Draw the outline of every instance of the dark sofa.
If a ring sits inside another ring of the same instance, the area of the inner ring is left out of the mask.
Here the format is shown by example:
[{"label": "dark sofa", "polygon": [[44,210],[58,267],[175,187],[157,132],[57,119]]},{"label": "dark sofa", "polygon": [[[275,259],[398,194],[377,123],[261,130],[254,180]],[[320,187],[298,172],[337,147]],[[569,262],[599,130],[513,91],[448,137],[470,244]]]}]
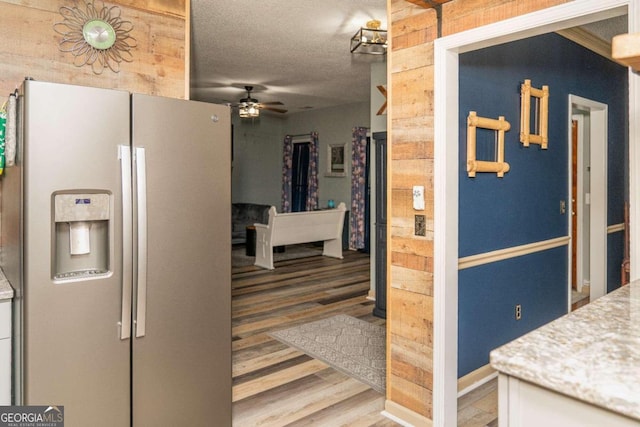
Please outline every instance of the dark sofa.
[{"label": "dark sofa", "polygon": [[246,227],[257,223],[268,224],[268,212],[271,206],[252,203],[232,203],[232,244],[246,243]]}]

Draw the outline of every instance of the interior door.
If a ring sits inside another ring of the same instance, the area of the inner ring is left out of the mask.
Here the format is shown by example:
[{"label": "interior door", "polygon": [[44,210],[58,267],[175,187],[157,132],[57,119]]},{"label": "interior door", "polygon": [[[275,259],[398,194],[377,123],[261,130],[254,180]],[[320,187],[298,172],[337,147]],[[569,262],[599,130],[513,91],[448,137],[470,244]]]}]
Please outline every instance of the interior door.
[{"label": "interior door", "polygon": [[578,199],[578,124],[577,120],[572,120],[571,125],[571,208],[572,206],[571,217],[571,286],[573,290],[578,290],[577,282],[578,246],[579,242],[578,223],[578,219],[581,214],[581,210],[577,203]]},{"label": "interior door", "polygon": [[376,147],[376,216],[375,231],[376,240],[375,281],[376,300],[373,314],[379,317],[386,318],[387,264],[387,156],[387,145],[386,132],[380,132],[373,135]]},{"label": "interior door", "polygon": [[[146,216],[144,202],[138,198],[134,217],[139,217],[134,234],[139,235],[135,295],[136,337],[133,342],[133,423],[134,427],[163,425],[220,426],[231,425],[231,267],[231,218],[230,185],[231,169],[230,112],[227,106],[139,95],[133,95],[133,139],[137,188],[133,193],[139,193],[142,175],[146,180]],[[145,277],[137,277],[146,275],[146,293],[141,285]],[[140,149],[144,149],[144,162],[140,155]]]}]

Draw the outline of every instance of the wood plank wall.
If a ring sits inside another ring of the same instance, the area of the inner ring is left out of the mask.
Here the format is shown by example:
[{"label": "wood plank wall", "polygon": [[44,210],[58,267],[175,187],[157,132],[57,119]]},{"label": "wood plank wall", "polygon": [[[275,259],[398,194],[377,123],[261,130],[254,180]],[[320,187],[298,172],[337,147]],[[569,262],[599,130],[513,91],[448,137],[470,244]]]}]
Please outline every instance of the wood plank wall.
[{"label": "wood plank wall", "polygon": [[[390,100],[391,121],[390,168],[391,207],[390,284],[388,296],[388,351],[387,400],[417,413],[424,418],[432,418],[433,359],[433,130],[433,41],[437,35],[437,21],[435,11],[401,0],[390,0],[390,27],[392,52],[387,60],[391,75]],[[414,212],[412,204],[412,185],[425,185],[425,212]],[[414,236],[414,213],[426,215],[427,233],[426,237]]]},{"label": "wood plank wall", "polygon": [[[73,55],[61,52],[58,47],[61,36],[53,30],[54,23],[64,21],[58,10],[63,6],[73,7],[75,3],[71,0],[0,0],[0,85],[0,102],[4,102],[7,96],[28,76],[38,80],[120,89],[134,92],[178,98],[185,98],[186,5],[184,0],[124,0],[105,2],[105,6],[119,6],[122,20],[132,21],[134,27],[130,35],[137,40],[137,46],[133,51],[133,63],[121,63],[119,74],[106,69],[101,75],[94,74],[89,66],[79,67],[73,66]],[[95,6],[102,7],[102,1],[96,1]]]},{"label": "wood plank wall", "polygon": [[[432,418],[433,362],[433,218],[434,89],[433,66],[433,42],[437,36],[437,14],[428,4],[410,0],[388,0],[391,51],[388,55],[390,90],[389,128],[390,154],[390,224],[390,285],[388,297],[388,329],[389,353],[387,383],[386,410],[417,425],[429,425]],[[444,36],[557,5],[571,0],[452,0],[441,5],[441,29]],[[414,211],[412,205],[412,185],[425,185],[425,212]],[[427,236],[413,236],[415,213],[425,214],[427,218]]]},{"label": "wood plank wall", "polygon": [[[0,99],[0,106],[9,96],[27,76],[37,80],[125,90],[131,92],[185,99],[187,93],[186,34],[187,25],[185,0],[125,0],[114,2],[104,2],[105,6],[119,5],[122,19],[133,22],[132,36],[137,40],[137,46],[133,51],[133,62],[121,64],[119,74],[106,69],[101,75],[94,74],[90,67],[77,67],[73,65],[73,55],[59,51],[60,35],[53,30],[54,23],[64,21],[58,10],[63,6],[73,7],[75,3],[71,0],[0,0]],[[102,1],[96,0],[94,4],[98,7],[102,7]],[[135,3],[135,8],[126,5]]]}]

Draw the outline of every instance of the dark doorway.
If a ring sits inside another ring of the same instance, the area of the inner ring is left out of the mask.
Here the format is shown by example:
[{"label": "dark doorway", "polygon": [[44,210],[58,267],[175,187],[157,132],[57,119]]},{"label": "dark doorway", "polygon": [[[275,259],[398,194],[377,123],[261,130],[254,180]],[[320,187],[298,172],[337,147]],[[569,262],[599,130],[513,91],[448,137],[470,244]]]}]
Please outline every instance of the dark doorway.
[{"label": "dark doorway", "polygon": [[308,179],[309,159],[310,145],[307,141],[306,143],[294,143],[293,146],[292,183],[292,212],[306,211],[306,203],[308,191]]}]

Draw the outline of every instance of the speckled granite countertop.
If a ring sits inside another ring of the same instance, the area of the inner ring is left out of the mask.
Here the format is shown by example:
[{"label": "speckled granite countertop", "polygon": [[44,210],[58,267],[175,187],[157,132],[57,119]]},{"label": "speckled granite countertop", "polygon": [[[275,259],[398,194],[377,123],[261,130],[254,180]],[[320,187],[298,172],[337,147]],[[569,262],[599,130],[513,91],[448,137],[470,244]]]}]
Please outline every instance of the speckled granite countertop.
[{"label": "speckled granite countertop", "polygon": [[575,311],[521,337],[491,352],[490,358],[492,367],[501,372],[552,390],[633,418],[640,420],[640,281],[636,281],[613,292]]},{"label": "speckled granite countertop", "polygon": [[0,301],[8,299],[12,299],[14,295],[14,292],[11,286],[8,281],[4,275],[3,271],[0,268]]}]

